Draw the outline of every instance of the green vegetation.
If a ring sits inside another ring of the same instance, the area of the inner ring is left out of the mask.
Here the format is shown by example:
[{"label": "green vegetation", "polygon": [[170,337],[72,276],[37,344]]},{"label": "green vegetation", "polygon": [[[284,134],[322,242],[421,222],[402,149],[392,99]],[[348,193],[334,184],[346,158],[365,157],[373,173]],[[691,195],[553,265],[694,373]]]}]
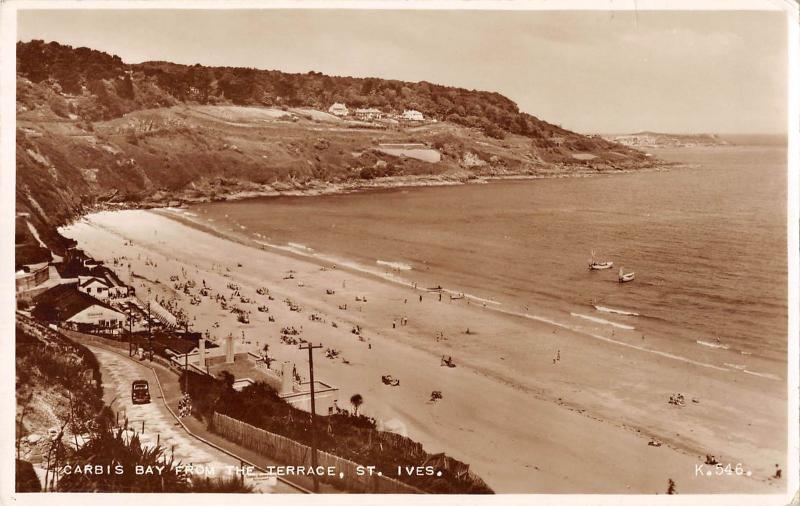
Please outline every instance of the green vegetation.
[{"label": "green vegetation", "polygon": [[[16,430],[16,491],[41,491],[41,485],[29,460],[35,459],[50,463],[50,469],[62,469],[69,464],[70,470],[100,465],[113,471],[104,474],[84,473],[62,473],[57,476],[51,470],[46,473],[47,491],[71,492],[248,492],[252,489],[236,479],[213,479],[190,477],[176,469],[177,464],[163,447],[143,445],[133,431],[114,427],[114,418],[102,399],[102,386],[99,365],[94,355],[86,348],[53,331],[21,317],[17,323],[16,342],[16,389],[17,395]],[[134,473],[136,466],[166,465],[160,478]],[[34,445],[29,444],[27,436],[34,434],[40,436]],[[116,466],[121,466],[121,473],[115,472]],[[80,439],[84,443],[72,445]]]},{"label": "green vegetation", "polygon": [[[89,441],[79,449],[71,454],[67,461],[72,469],[98,465],[110,468],[112,472],[99,475],[70,473],[62,475],[57,482],[56,492],[135,492],[139,493],[152,492],[165,493],[188,492],[216,493],[229,492],[236,493],[249,492],[253,489],[234,477],[226,479],[215,479],[192,477],[176,468],[180,464],[160,446],[149,447],[142,444],[137,434],[127,437],[124,429],[105,428],[94,433]],[[159,475],[136,474],[137,465],[145,469],[149,466],[166,466]]]},{"label": "green vegetation", "polygon": [[[311,445],[311,425],[309,413],[295,408],[281,399],[268,385],[258,382],[239,391],[233,390],[233,377],[225,372],[217,379],[189,372],[188,391],[192,397],[193,415],[205,420],[213,431],[212,421],[213,413],[217,412],[271,432],[284,436],[307,445]],[[401,436],[383,433],[376,429],[375,420],[369,417],[335,414],[330,416],[317,416],[314,428],[317,435],[318,449],[364,465],[373,465],[387,476],[395,477],[397,466],[424,466],[433,456],[425,452],[420,444]],[[425,491],[435,493],[492,493],[491,489],[478,477],[472,473],[466,472],[467,466],[452,459],[450,469],[443,472],[443,476],[401,476],[396,478]],[[355,405],[360,405],[364,399],[359,395],[350,400]],[[183,386],[186,378],[182,376],[179,383]]]},{"label": "green vegetation", "polygon": [[59,419],[55,420],[51,418],[47,421],[75,434],[87,432],[104,424],[110,419],[110,413],[103,407],[100,369],[95,356],[83,346],[72,342],[54,332],[42,329],[37,336],[18,327],[16,334],[16,381],[17,403],[17,441],[32,431],[26,424],[26,420],[34,422],[45,413],[35,413],[41,408],[36,399],[47,396],[60,399],[59,405],[53,407]]},{"label": "green vegetation", "polygon": [[[326,76],[319,73],[291,74],[269,70],[178,65],[165,62],[125,63],[118,57],[86,48],[74,48],[54,42],[31,41],[17,44],[17,179],[16,196],[17,212],[26,214],[52,252],[62,254],[64,244],[54,229],[97,206],[154,206],[177,200],[189,202],[293,190],[316,190],[344,185],[353,188],[380,177],[407,178],[423,176],[460,182],[483,176],[568,174],[635,169],[654,164],[643,153],[599,138],[582,136],[519,111],[515,103],[496,93],[460,89],[428,83]],[[338,100],[351,108],[367,106],[398,114],[408,107],[421,111],[430,121],[411,124],[392,122],[367,123],[344,121],[322,112]],[[438,150],[442,159],[433,162],[381,152],[380,144],[411,143]],[[23,230],[16,264],[34,263],[46,256]],[[591,161],[575,158],[575,153],[592,153]]]},{"label": "green vegetation", "polygon": [[[35,83],[50,79],[54,80],[63,92],[72,95],[81,95],[84,90],[92,92],[92,100],[74,107],[74,113],[88,120],[109,119],[137,109],[168,106],[181,102],[204,104],[230,103],[234,105],[308,107],[326,110],[333,102],[343,102],[352,107],[372,107],[387,111],[419,110],[428,116],[467,126],[482,128],[491,137],[501,138],[507,132],[536,137],[564,130],[520,111],[515,103],[498,93],[469,90],[423,82],[416,83],[384,79],[329,76],[316,72],[293,74],[278,71],[243,68],[191,66],[162,62],[147,62],[140,64],[125,64],[119,57],[83,47],[74,49],[56,42],[34,41],[17,43],[17,68],[19,73]],[[54,112],[65,117],[69,112],[66,106],[58,105]]]}]

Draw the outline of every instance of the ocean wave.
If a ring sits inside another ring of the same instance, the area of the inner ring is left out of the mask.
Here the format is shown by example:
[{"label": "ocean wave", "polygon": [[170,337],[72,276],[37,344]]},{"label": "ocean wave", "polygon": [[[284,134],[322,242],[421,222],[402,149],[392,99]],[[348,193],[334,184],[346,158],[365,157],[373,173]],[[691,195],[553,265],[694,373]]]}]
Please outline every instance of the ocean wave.
[{"label": "ocean wave", "polygon": [[724,363],[724,365],[730,367],[734,369],[740,370],[744,370],[747,366],[743,364],[736,364],[728,363]]},{"label": "ocean wave", "polygon": [[725,344],[718,343],[705,341],[701,340],[696,340],[696,343],[707,347],[718,349],[725,349],[725,350],[729,349],[729,346]]},{"label": "ocean wave", "polygon": [[571,316],[580,318],[606,325],[610,325],[619,328],[627,330],[634,330],[634,327],[629,325],[621,324],[600,318],[582,314],[576,313],[570,313]]},{"label": "ocean wave", "polygon": [[743,371],[744,373],[773,380],[780,380],[782,379],[778,376],[770,373],[764,373],[752,371],[745,369]]},{"label": "ocean wave", "polygon": [[447,293],[451,295],[460,295],[465,297],[465,298],[473,300],[484,304],[503,305],[499,302],[491,299],[482,298],[475,295],[470,294],[462,292],[454,291],[456,290],[443,289],[442,292]]},{"label": "ocean wave", "polygon": [[401,262],[395,262],[380,260],[375,261],[378,265],[382,265],[390,268],[394,270],[400,270],[407,271],[412,270],[412,267],[408,264]]},{"label": "ocean wave", "polygon": [[497,311],[538,321],[573,331],[580,334],[610,343],[629,348],[635,349],[640,351],[657,355],[698,366],[721,371],[732,371],[728,368],[694,360],[689,358],[658,350],[643,347],[632,344],[578,329],[562,323],[546,318],[525,313],[518,313],[501,309],[496,309]]},{"label": "ocean wave", "polygon": [[630,316],[639,316],[639,313],[626,311],[625,310],[610,308],[602,306],[594,305],[594,308],[598,311],[603,312],[623,315]]},{"label": "ocean wave", "polygon": [[311,248],[305,245],[299,243],[289,242],[288,241],[287,245],[292,248],[304,251],[312,252],[315,251]]}]

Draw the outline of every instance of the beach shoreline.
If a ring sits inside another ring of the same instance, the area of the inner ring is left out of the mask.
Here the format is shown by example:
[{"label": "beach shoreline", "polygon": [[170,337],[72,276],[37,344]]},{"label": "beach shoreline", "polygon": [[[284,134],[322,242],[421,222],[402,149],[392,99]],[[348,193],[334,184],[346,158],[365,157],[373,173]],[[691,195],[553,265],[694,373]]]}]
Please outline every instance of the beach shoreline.
[{"label": "beach shoreline", "polygon": [[113,201],[114,197],[92,204],[73,216],[72,221],[93,213],[112,210],[155,209],[183,205],[223,201],[240,201],[249,199],[269,197],[309,197],[414,188],[474,184],[486,184],[498,181],[522,181],[548,179],[612,176],[648,172],[654,172],[691,167],[691,165],[655,159],[639,168],[596,168],[589,165],[584,166],[559,164],[537,174],[525,172],[489,171],[485,174],[475,174],[465,170],[451,173],[391,176],[341,181],[328,181],[313,179],[305,181],[280,181],[262,184],[244,181],[229,181],[221,186],[209,181],[193,183],[191,187],[172,190],[159,189],[154,191],[149,198],[139,201]]},{"label": "beach shoreline", "polygon": [[[571,491],[660,492],[670,471],[683,490],[710,491],[730,490],[778,491],[765,475],[774,460],[784,466],[781,447],[770,439],[781,419],[755,430],[728,418],[737,413],[746,418],[748,403],[759,397],[767,379],[736,377],[733,389],[730,373],[632,350],[626,359],[617,345],[562,329],[556,334],[551,323],[492,312],[490,318],[481,304],[439,303],[434,294],[343,267],[331,268],[330,262],[281,251],[203,229],[186,217],[163,211],[94,214],[68,227],[64,232],[95,258],[110,259],[126,252],[135,273],[159,281],[149,288],[171,295],[166,279],[182,265],[222,291],[225,278],[213,264],[225,265],[226,273],[253,291],[261,282],[276,292],[269,309],[279,322],[271,327],[258,320],[247,326],[220,320],[226,331],[260,332],[265,328],[272,351],[304,364],[295,350],[284,349],[277,340],[277,329],[288,322],[315,327],[301,316],[287,312],[278,301],[285,296],[327,319],[340,322],[338,332],[328,327],[324,344],[335,343],[352,364],[347,367],[321,360],[321,374],[340,387],[340,400],[346,400],[357,390],[366,396],[365,410],[385,420],[403,420],[411,437],[424,443],[427,449],[445,451],[468,463],[498,492]],[[760,445],[772,448],[764,458],[751,458],[755,477],[736,484],[710,480],[686,482],[699,455],[706,453],[743,460]],[[657,397],[671,388],[692,389],[702,403],[682,410],[664,409],[665,399]],[[336,312],[344,294],[369,294],[369,303],[360,305],[361,311]],[[613,483],[613,477],[595,468],[618,454],[627,455],[607,471],[635,477],[630,484]],[[370,340],[370,349],[345,339],[351,325],[362,325]],[[196,317],[195,330],[210,325],[211,308],[184,305]],[[454,357],[458,365],[444,378],[435,358],[445,352]],[[421,399],[425,391],[444,385],[445,399],[433,407]],[[403,379],[403,387],[389,391],[376,380],[386,371]],[[786,403],[784,397],[767,398],[762,425]],[[417,304],[409,325],[393,330],[393,323],[402,318],[409,301]],[[287,270],[295,270],[305,286],[290,286],[281,278]],[[575,442],[562,446],[574,436],[590,447],[592,455],[574,453]],[[501,431],[491,414],[512,417]],[[473,336],[457,330],[466,321],[474,321]],[[446,342],[432,341],[437,327],[445,329]],[[181,243],[197,245],[190,257],[181,253]],[[142,254],[147,258],[161,257],[160,267],[146,266]],[[685,424],[696,424],[697,433],[680,435]],[[479,412],[474,405],[476,392],[487,405]],[[551,353],[558,348],[560,364],[549,364]],[[436,429],[437,422],[456,429],[447,434]],[[521,354],[513,356],[519,338],[526,341]],[[645,457],[651,469],[643,470],[634,462]],[[337,296],[325,297],[323,287],[336,290]],[[649,439],[665,443],[658,449],[648,445]],[[719,432],[702,427],[719,422]],[[734,444],[728,441],[731,433],[742,438]],[[475,433],[484,433],[484,442],[475,441]],[[218,259],[223,248],[228,254],[225,260]],[[243,276],[239,264],[252,271]],[[691,387],[698,379],[706,384]],[[424,294],[424,302],[413,299]]]}]

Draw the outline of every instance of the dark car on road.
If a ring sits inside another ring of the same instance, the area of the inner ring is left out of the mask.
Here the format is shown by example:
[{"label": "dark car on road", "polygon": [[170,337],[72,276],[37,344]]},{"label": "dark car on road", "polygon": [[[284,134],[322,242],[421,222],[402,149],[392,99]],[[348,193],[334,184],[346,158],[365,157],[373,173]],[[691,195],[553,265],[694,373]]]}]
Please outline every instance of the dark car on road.
[{"label": "dark car on road", "polygon": [[131,397],[133,404],[149,403],[150,401],[149,383],[145,380],[136,380],[132,382],[131,393]]}]

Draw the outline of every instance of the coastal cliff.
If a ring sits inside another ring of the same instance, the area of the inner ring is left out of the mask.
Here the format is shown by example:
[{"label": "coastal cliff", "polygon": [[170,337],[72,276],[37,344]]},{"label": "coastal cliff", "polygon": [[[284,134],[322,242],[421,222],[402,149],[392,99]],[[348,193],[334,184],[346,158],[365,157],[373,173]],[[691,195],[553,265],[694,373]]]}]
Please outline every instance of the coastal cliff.
[{"label": "coastal cliff", "polygon": [[[119,57],[85,48],[35,41],[17,44],[17,221],[27,222],[17,227],[17,265],[43,260],[40,239],[57,253],[64,243],[54,229],[90,209],[121,207],[152,207],[178,203],[286,193],[319,193],[356,190],[364,187],[460,183],[507,176],[545,177],[636,170],[661,163],[636,150],[598,137],[579,135],[520,111],[512,101],[496,93],[459,89],[429,83],[327,76],[319,73],[295,74],[264,70],[177,65],[165,62],[124,63]],[[347,104],[353,114],[341,116],[326,112],[333,103]]]}]

